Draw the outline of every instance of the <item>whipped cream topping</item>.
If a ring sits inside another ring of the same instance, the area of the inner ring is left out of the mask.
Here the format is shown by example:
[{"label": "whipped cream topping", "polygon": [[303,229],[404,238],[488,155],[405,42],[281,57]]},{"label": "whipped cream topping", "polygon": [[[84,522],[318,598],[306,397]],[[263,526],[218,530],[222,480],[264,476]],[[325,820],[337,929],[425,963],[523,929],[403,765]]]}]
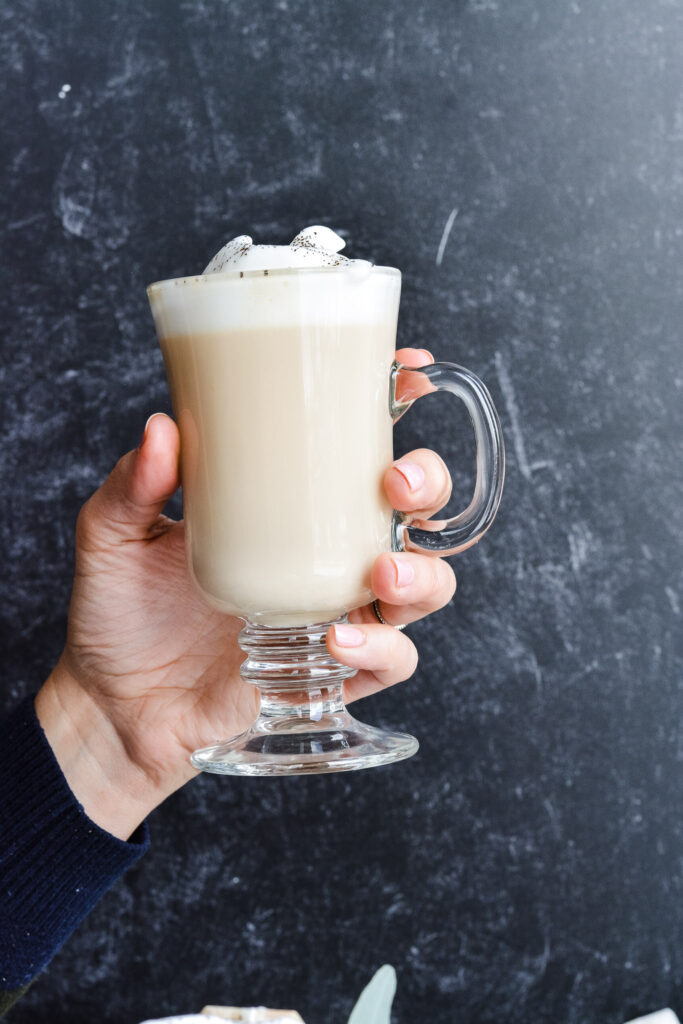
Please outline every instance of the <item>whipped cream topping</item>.
[{"label": "whipped cream topping", "polygon": [[233,239],[220,249],[204,270],[203,275],[227,273],[233,271],[291,269],[301,267],[338,267],[345,266],[370,269],[372,264],[363,260],[351,260],[340,254],[346,242],[330,228],[320,225],[305,227],[289,245],[254,244],[250,236],[242,235]]}]

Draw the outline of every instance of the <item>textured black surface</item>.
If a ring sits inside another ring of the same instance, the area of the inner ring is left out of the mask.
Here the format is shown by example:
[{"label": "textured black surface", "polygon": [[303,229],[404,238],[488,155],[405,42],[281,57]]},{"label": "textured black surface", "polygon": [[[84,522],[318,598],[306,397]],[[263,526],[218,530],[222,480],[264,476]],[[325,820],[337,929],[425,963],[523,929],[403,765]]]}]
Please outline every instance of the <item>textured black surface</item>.
[{"label": "textured black surface", "polygon": [[[153,850],[103,901],[10,1016],[11,1024],[133,1024],[146,1016],[193,1010],[208,1001],[297,1006],[310,1024],[343,1024],[354,997],[375,968],[387,960],[399,970],[396,1024],[614,1023],[669,1003],[683,1016],[683,687],[681,673],[681,423],[683,290],[683,4],[674,0],[391,0],[240,0],[13,1],[0,7],[2,70],[2,481],[4,707],[42,681],[63,641],[76,510],[123,451],[137,443],[146,415],[169,404],[143,286],[152,280],[199,270],[225,238],[247,230],[261,240],[288,241],[305,223],[327,223],[349,236],[354,252],[404,269],[401,339],[469,366],[489,382],[501,412],[509,450],[508,482],[499,518],[486,541],[457,560],[460,588],[451,607],[411,628],[422,655],[416,678],[362,708],[364,719],[413,729],[423,740],[419,756],[403,765],[350,776],[262,782],[201,778],[152,816]],[[443,397],[412,411],[397,427],[397,451],[427,443],[457,466],[456,493],[466,496],[471,445],[464,418]]]}]

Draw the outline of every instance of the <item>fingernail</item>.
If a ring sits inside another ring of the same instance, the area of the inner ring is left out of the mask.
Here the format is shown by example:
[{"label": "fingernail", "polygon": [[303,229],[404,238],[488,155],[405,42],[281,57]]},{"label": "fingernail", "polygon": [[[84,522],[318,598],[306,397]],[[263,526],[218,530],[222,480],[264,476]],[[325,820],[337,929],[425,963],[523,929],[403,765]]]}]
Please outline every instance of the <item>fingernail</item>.
[{"label": "fingernail", "polygon": [[431,365],[435,362],[433,355],[427,350],[423,349],[419,349],[415,350],[423,354]]},{"label": "fingernail", "polygon": [[154,413],[149,416],[145,424],[143,431],[141,443],[143,443],[145,439],[149,425],[152,419],[156,416],[161,415],[160,413]]},{"label": "fingernail", "polygon": [[357,647],[362,645],[365,641],[365,634],[360,630],[347,624],[337,624],[333,626],[335,641],[340,647]]},{"label": "fingernail", "polygon": [[399,588],[407,586],[413,582],[415,576],[414,569],[411,563],[403,559],[397,558],[392,558],[391,560],[394,566],[396,574],[396,584]]},{"label": "fingernail", "polygon": [[415,491],[421,488],[425,480],[425,475],[421,465],[405,460],[396,463],[394,467],[405,479],[411,491]]}]

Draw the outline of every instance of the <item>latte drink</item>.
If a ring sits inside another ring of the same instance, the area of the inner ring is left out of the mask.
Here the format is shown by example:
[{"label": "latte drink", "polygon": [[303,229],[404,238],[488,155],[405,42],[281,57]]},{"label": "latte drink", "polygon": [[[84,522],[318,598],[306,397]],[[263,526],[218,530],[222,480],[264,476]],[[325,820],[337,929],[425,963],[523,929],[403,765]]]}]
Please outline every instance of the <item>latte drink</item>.
[{"label": "latte drink", "polygon": [[214,606],[266,626],[296,626],[327,621],[371,600],[370,573],[376,555],[391,548],[392,510],[383,492],[383,475],[393,459],[392,420],[389,408],[389,380],[395,347],[401,275],[396,270],[345,261],[339,265],[214,273],[151,285],[149,295],[168,375],[174,411],[181,435],[181,471],[189,561],[198,586]]},{"label": "latte drink", "polygon": [[[465,368],[442,361],[411,369],[394,361],[401,276],[399,270],[341,256],[345,240],[329,228],[319,225],[304,228],[289,245],[256,244],[245,234],[230,240],[212,259],[202,275],[158,282],[147,290],[164,359],[181,440],[181,466],[188,563],[197,586],[216,608],[246,620],[237,640],[246,656],[239,669],[243,682],[259,688],[260,713],[246,731],[194,751],[190,763],[200,771],[243,776],[269,776],[347,771],[395,762],[413,755],[419,746],[413,735],[374,728],[353,718],[344,705],[344,684],[357,670],[335,658],[328,646],[329,622],[372,600],[371,573],[376,556],[390,550],[449,555],[469,547],[487,531],[498,509],[504,477],[504,449],[499,419],[485,384]],[[382,481],[393,459],[392,422],[424,395],[444,391],[462,400],[471,419],[476,441],[476,478],[473,498],[462,513],[441,522],[392,511]]]}]

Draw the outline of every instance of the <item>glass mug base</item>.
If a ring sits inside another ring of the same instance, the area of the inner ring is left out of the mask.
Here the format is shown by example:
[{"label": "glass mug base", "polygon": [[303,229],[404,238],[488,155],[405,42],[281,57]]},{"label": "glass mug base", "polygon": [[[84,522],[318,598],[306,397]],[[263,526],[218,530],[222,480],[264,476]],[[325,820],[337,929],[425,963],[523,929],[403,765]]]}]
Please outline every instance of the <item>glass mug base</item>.
[{"label": "glass mug base", "polygon": [[225,775],[272,776],[315,774],[356,770],[395,762],[411,756],[418,750],[418,741],[408,734],[388,732],[357,722],[346,710],[343,699],[343,682],[356,671],[337,662],[327,650],[325,636],[332,621],[304,627],[267,627],[248,622],[240,633],[239,643],[248,656],[241,668],[242,679],[257,686],[260,692],[261,704],[258,718],[248,730],[229,740],[195,751],[191,758],[193,766],[202,771]]}]

